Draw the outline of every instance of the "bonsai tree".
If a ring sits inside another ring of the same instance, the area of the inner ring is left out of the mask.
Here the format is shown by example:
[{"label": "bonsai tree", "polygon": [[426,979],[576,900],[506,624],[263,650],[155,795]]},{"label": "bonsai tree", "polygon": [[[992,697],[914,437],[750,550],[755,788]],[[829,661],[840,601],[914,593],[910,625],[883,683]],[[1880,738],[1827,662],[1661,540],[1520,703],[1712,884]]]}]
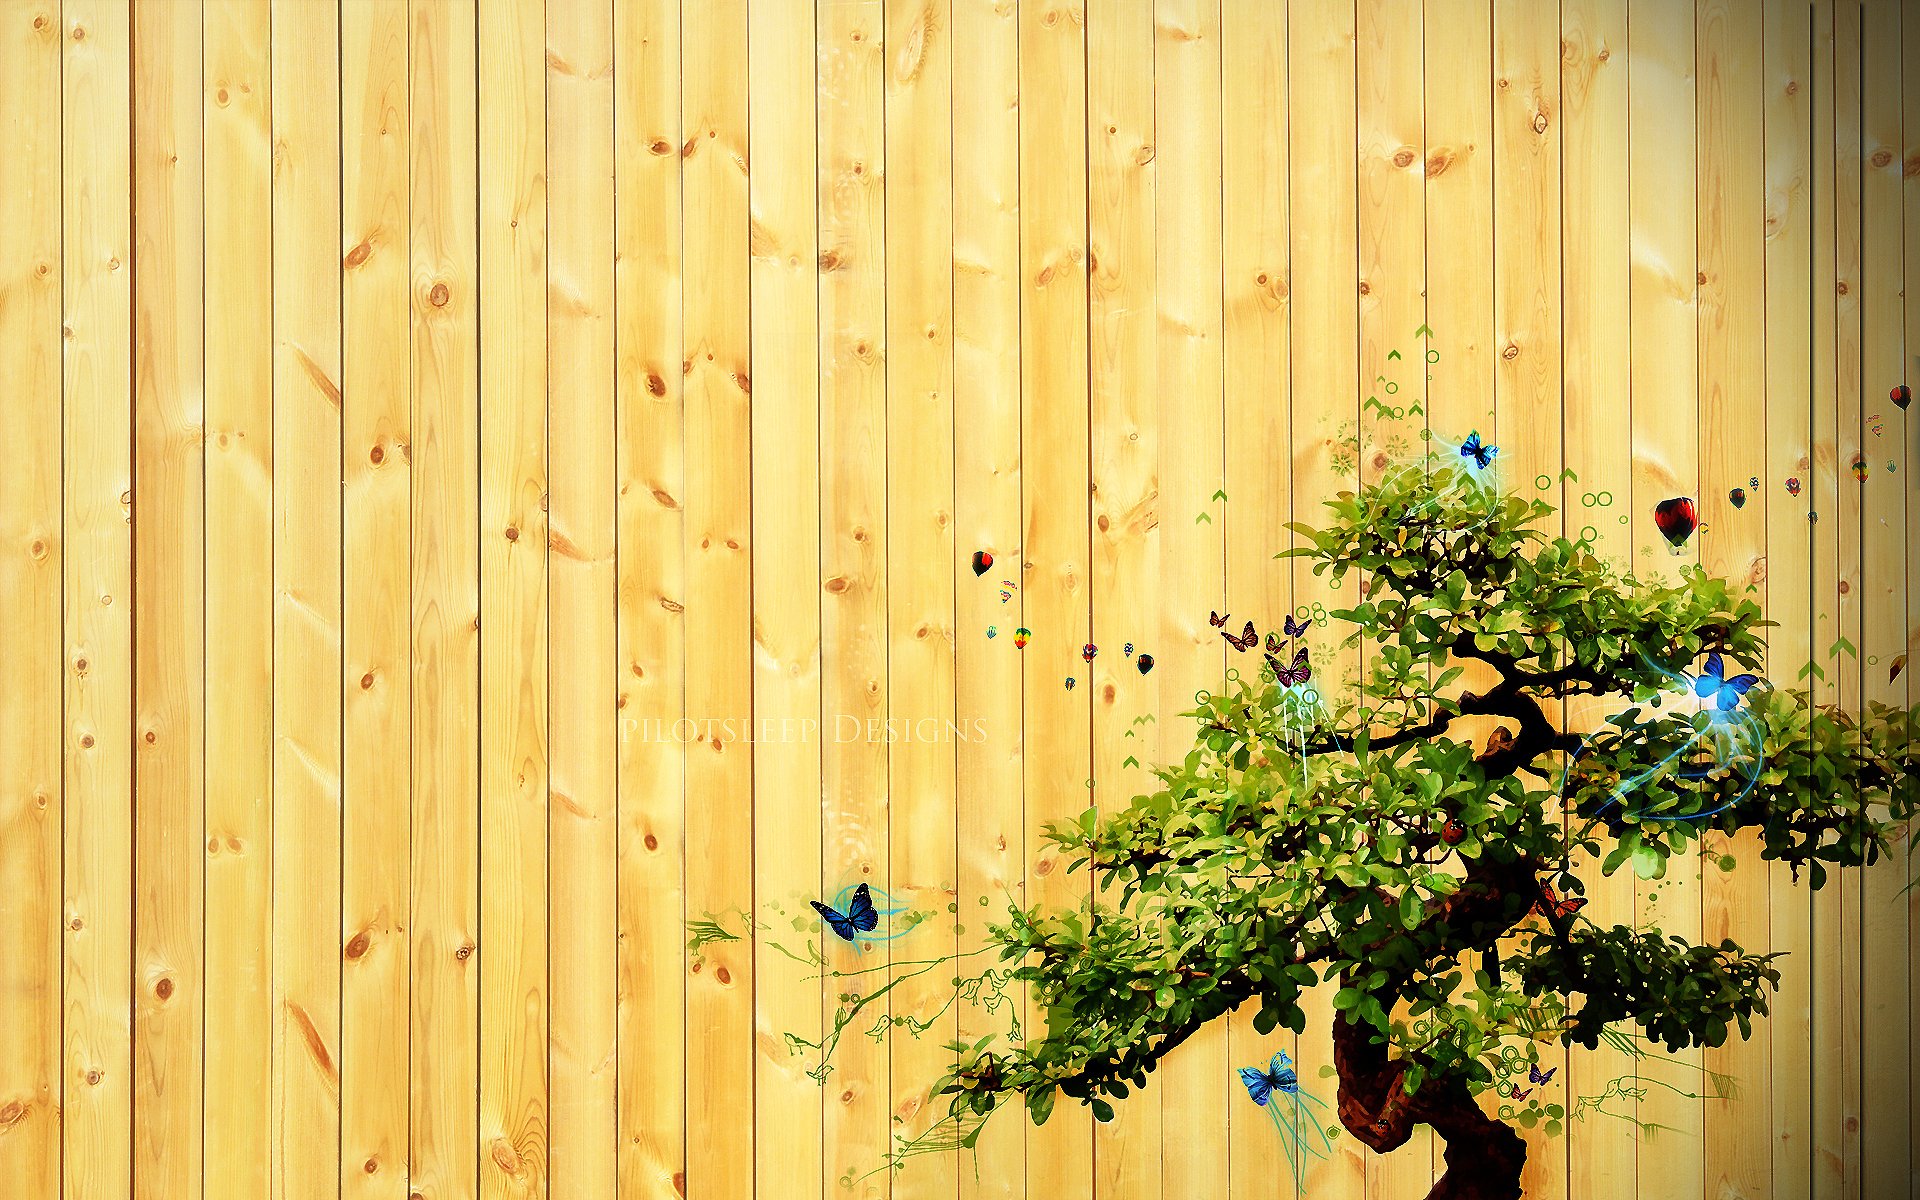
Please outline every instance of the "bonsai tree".
[{"label": "bonsai tree", "polygon": [[[1073,868],[1089,867],[1103,902],[1068,911],[1018,908],[991,934],[1046,1021],[1017,1046],[967,1046],[941,1088],[956,1119],[977,1121],[1014,1097],[1043,1122],[1060,1094],[1088,1103],[1101,1120],[1175,1047],[1227,1012],[1251,1005],[1257,1030],[1304,1029],[1303,991],[1334,981],[1332,1033],[1340,1125],[1371,1149],[1391,1152],[1424,1123],[1445,1139],[1445,1171],[1428,1200],[1518,1198],[1525,1144],[1475,1098],[1495,1084],[1502,1042],[1594,1044],[1629,1028],[1670,1048],[1722,1044],[1736,1025],[1744,1038],[1779,978],[1769,956],[1621,925],[1602,927],[1581,909],[1582,877],[1630,867],[1643,879],[1696,868],[1706,833],[1758,830],[1764,853],[1821,887],[1831,866],[1874,863],[1914,808],[1913,713],[1875,706],[1860,718],[1739,672],[1762,670],[1761,611],[1697,567],[1664,584],[1607,563],[1587,544],[1543,532],[1551,505],[1496,491],[1465,467],[1412,465],[1330,503],[1326,528],[1295,527],[1315,574],[1357,583],[1357,604],[1327,615],[1364,653],[1367,672],[1340,702],[1306,705],[1285,643],[1264,672],[1202,702],[1192,751],[1156,773],[1160,787],[1103,820],[1091,811],[1046,833]],[[1610,708],[1591,735],[1564,731],[1563,701]],[[1456,728],[1466,716],[1499,722],[1478,744]],[[1310,629],[1304,643],[1325,660],[1333,631]],[[1485,684],[1463,685],[1466,662]]]}]

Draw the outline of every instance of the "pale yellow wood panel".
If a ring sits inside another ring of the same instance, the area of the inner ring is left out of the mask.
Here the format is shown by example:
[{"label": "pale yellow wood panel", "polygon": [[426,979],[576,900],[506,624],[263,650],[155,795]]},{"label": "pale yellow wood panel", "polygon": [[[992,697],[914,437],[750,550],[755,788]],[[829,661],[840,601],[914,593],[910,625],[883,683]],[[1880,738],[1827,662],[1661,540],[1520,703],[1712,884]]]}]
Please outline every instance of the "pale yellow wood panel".
[{"label": "pale yellow wood panel", "polygon": [[[1206,617],[1226,596],[1225,530],[1231,519],[1231,504],[1215,498],[1225,488],[1224,439],[1222,245],[1222,18],[1217,0],[1161,0],[1155,6],[1153,111],[1155,138],[1154,247],[1157,328],[1153,417],[1166,433],[1157,443],[1159,586],[1155,590],[1158,762],[1179,762],[1191,750],[1194,735],[1192,709],[1198,692],[1220,693],[1229,667],[1251,680],[1261,667],[1257,652],[1231,652]],[[1194,1200],[1224,1200],[1228,1190],[1230,1112],[1248,1112],[1243,1090],[1230,1070],[1227,1022],[1214,1022],[1189,1039],[1162,1063],[1156,1077],[1166,1122],[1161,1147],[1162,1191]],[[1262,630],[1278,623],[1279,614],[1248,610],[1232,613],[1228,627],[1237,633],[1252,619]],[[1230,1089],[1243,1091],[1230,1111]],[[1248,1121],[1256,1138],[1266,1132]],[[1191,934],[1211,936],[1203,925]]]},{"label": "pale yellow wood panel", "polygon": [[[271,1139],[273,1036],[274,821],[274,417],[271,6],[262,0],[209,4],[204,11],[205,221],[219,233],[205,247],[206,368],[205,557],[207,650],[206,741],[209,761],[220,764],[206,779],[206,1120],[220,1135],[206,1140],[206,1178],[240,1193],[268,1195],[276,1162]],[[337,262],[332,243],[323,243],[328,261]]]},{"label": "pale yellow wood panel", "polygon": [[131,146],[116,135],[130,102],[131,22],[125,6],[77,1],[63,8],[63,331],[65,336],[63,437],[64,605],[64,787],[62,1195],[68,1200],[123,1197],[131,1195],[133,1062],[130,1016],[133,954],[132,729],[133,724],[131,332]]},{"label": "pale yellow wood panel", "polygon": [[[1588,522],[1594,526],[1597,553],[1623,567],[1631,561],[1634,501],[1631,476],[1632,428],[1624,398],[1630,396],[1630,332],[1627,13],[1625,0],[1569,0],[1562,6],[1561,135],[1562,173],[1562,403],[1565,465],[1578,479],[1564,490],[1577,503],[1566,519],[1576,537]],[[1638,1141],[1630,1123],[1592,1112],[1567,1122],[1568,1175],[1577,1182],[1575,1195],[1635,1195]],[[1566,1087],[1570,1102],[1603,1095],[1611,1082],[1635,1070],[1630,1057],[1604,1044],[1592,1049],[1569,1050]],[[1635,884],[1629,869],[1604,877],[1590,859],[1579,868],[1589,899],[1586,916],[1602,928],[1632,923]],[[1585,733],[1613,713],[1592,702],[1567,704],[1568,728]]]},{"label": "pale yellow wood panel", "polygon": [[[1831,2],[1821,0],[1814,8],[1811,33],[1812,227],[1812,453],[1809,473],[1801,478],[1804,498],[1789,497],[1791,511],[1811,522],[1813,627],[1811,691],[1815,702],[1831,704],[1839,699],[1838,677],[1828,650],[1838,637],[1838,522],[1834,511],[1838,426],[1838,316],[1841,280],[1838,276],[1838,182],[1835,25]],[[1812,1194],[1822,1200],[1841,1196],[1844,1140],[1842,1097],[1845,1093],[1841,1055],[1840,956],[1842,889],[1836,878],[1812,901],[1812,1046],[1811,1050]],[[1824,506],[1829,519],[1823,523],[1810,521]]]},{"label": "pale yellow wood panel", "polygon": [[142,2],[133,8],[133,102],[143,118],[133,126],[134,293],[133,328],[133,551],[134,711],[133,1185],[135,1197],[173,1197],[197,1186],[202,1174],[204,950],[205,657],[203,467],[204,419],[201,64],[202,31],[197,10],[181,5]]},{"label": "pale yellow wood panel", "polygon": [[[1696,200],[1700,300],[1699,325],[1700,516],[1710,527],[1700,540],[1701,565],[1763,606],[1766,600],[1767,507],[1764,493],[1735,506],[1732,489],[1759,492],[1748,484],[1768,464],[1764,331],[1765,186],[1761,6],[1753,0],[1703,0],[1697,11],[1698,60]],[[1705,1100],[1703,1161],[1705,1194],[1760,1197],[1772,1189],[1768,1123],[1755,1119],[1770,1104],[1769,1043],[1764,1027],[1703,1052],[1706,1069],[1740,1080],[1740,1095]],[[1753,954],[1772,950],[1769,878],[1761,866],[1761,839],[1751,831],[1733,838],[1716,836],[1704,839],[1702,934],[1713,945],[1730,938]],[[1734,856],[1737,867],[1725,873],[1711,859],[1720,853]]]},{"label": "pale yellow wood panel", "polygon": [[[1858,450],[1843,461],[1839,487],[1860,499],[1862,568],[1858,582],[1862,631],[1858,644],[1863,706],[1873,703],[1906,705],[1906,682],[1890,678],[1890,664],[1907,642],[1906,554],[1913,537],[1906,509],[1906,472],[1910,468],[1901,412],[1890,404],[1888,392],[1906,377],[1903,251],[1901,0],[1868,0],[1863,10],[1860,161],[1862,238],[1860,287],[1861,339]],[[1861,870],[1861,1195],[1899,1197],[1912,1184],[1909,1062],[1914,1016],[1907,958],[1896,951],[1909,943],[1907,882],[1913,877],[1903,841],[1881,863]],[[1872,796],[1869,804],[1884,804],[1886,796]]]},{"label": "pale yellow wood panel", "polygon": [[[819,221],[823,723],[834,731],[825,751],[822,897],[828,902],[863,881],[877,893],[888,893],[889,758],[882,728],[888,713],[888,533],[885,458],[887,446],[884,154],[884,12],[878,0],[820,5],[817,17],[818,140],[816,201]],[[826,1093],[824,1180],[829,1196],[868,1198],[888,1195],[889,1176],[875,1173],[889,1146],[887,1046],[863,1036],[843,1040],[835,1053]],[[829,1023],[839,1016],[839,993],[869,993],[885,982],[886,946],[849,944],[820,924],[817,936],[830,970],[870,972],[826,992]]]},{"label": "pale yellow wood panel", "polygon": [[[1562,510],[1545,521],[1544,534],[1578,536],[1611,510],[1583,505],[1579,497],[1593,489],[1563,479],[1563,423],[1561,185],[1561,41],[1554,7],[1520,0],[1496,0],[1493,13],[1495,229],[1494,261],[1495,333],[1494,400],[1502,483],[1525,497],[1543,499]],[[1538,1126],[1519,1130],[1528,1150],[1521,1186],[1527,1196],[1564,1197],[1570,1194],[1567,1143]],[[1533,1048],[1553,1079],[1527,1088],[1531,1103],[1543,1111],[1568,1105],[1568,1056],[1561,1046],[1543,1045]],[[1549,713],[1564,721],[1564,705],[1549,705]],[[1509,1097],[1509,1112],[1524,1107]]]},{"label": "pale yellow wood panel", "polygon": [[[889,793],[902,799],[889,807],[887,880],[894,907],[932,915],[890,949],[904,981],[894,993],[894,1016],[922,1023],[898,1028],[892,1042],[890,1121],[896,1140],[919,1137],[944,1114],[948,1101],[932,1092],[954,1063],[953,970],[920,966],[958,951],[950,906],[957,901],[955,662],[957,586],[995,587],[989,579],[958,573],[953,525],[955,410],[953,404],[952,0],[894,0],[885,10],[885,380],[889,765]],[[895,1200],[952,1200],[965,1162],[954,1154],[913,1159],[891,1184]]]},{"label": "pale yellow wood panel", "polygon": [[[1427,321],[1434,331],[1428,358],[1428,418],[1432,431],[1457,443],[1471,431],[1494,420],[1494,228],[1493,122],[1492,5],[1488,0],[1426,0],[1423,104],[1425,117],[1426,238],[1428,246],[1445,249],[1427,256]],[[1566,0],[1569,38],[1578,27],[1577,12],[1589,0]],[[1484,727],[1470,722],[1462,728],[1471,731]]]},{"label": "pale yellow wood panel", "polygon": [[[1094,5],[1087,28],[1089,373],[1093,503],[1092,566],[1093,641],[1103,650],[1086,674],[1093,690],[1093,800],[1104,813],[1123,809],[1138,792],[1152,790],[1151,766],[1161,759],[1155,725],[1135,724],[1142,715],[1170,719],[1159,703],[1160,675],[1142,675],[1124,647],[1133,642],[1136,654],[1164,655],[1157,608],[1161,514],[1158,466],[1159,417],[1155,381],[1157,344],[1155,198],[1160,147],[1156,138],[1156,26],[1153,0]],[[1095,1191],[1103,1198],[1156,1198],[1162,1195],[1162,1108],[1171,1076],[1162,1073],[1116,1107],[1116,1120],[1094,1128]]]},{"label": "pale yellow wood panel", "polygon": [[[1289,453],[1292,356],[1288,168],[1287,4],[1226,4],[1222,11],[1222,328],[1226,571],[1225,610],[1280,616],[1292,611],[1291,565],[1272,557],[1291,543],[1285,524],[1294,518]],[[1281,1141],[1253,1107],[1235,1077],[1229,1075],[1230,1194],[1238,1200],[1261,1200],[1297,1194]],[[1266,1064],[1278,1048],[1298,1056],[1297,1037],[1282,1027],[1262,1037],[1247,1006],[1229,1018],[1229,1067]]]},{"label": "pale yellow wood panel", "polygon": [[[1019,5],[1021,296],[1022,575],[1023,622],[1034,634],[1023,655],[1027,902],[1072,908],[1087,899],[1086,880],[1067,876],[1054,847],[1037,836],[1046,823],[1078,815],[1090,799],[1092,689],[1068,690],[1065,679],[1088,677],[1079,649],[1091,639],[1090,518],[1088,469],[1086,7],[1080,0],[1027,0]],[[1085,1107],[1062,1103],[1044,1127],[1028,1130],[1027,1194],[1084,1195],[1092,1191],[1092,1119]]]},{"label": "pale yellow wood panel", "polygon": [[[1832,42],[1834,222],[1834,413],[1831,457],[1817,455],[1814,514],[1836,523],[1836,570],[1826,578],[1834,580],[1833,623],[1821,653],[1835,689],[1833,699],[1844,712],[1858,713],[1863,695],[1859,647],[1862,641],[1862,493],[1848,465],[1859,451],[1863,424],[1863,169],[1863,14],[1856,0],[1839,0],[1833,7]],[[1839,1196],[1862,1198],[1863,1063],[1861,1050],[1863,918],[1860,870],[1847,869],[1837,879],[1837,927],[1827,946],[1837,951],[1837,973],[1831,981],[1834,1045],[1816,1071],[1831,1072],[1838,1081],[1838,1104],[1833,1116],[1839,1171]]]},{"label": "pale yellow wood panel", "polygon": [[[953,43],[953,86],[954,298],[955,507],[956,555],[966,560],[979,549],[992,554],[1008,579],[1020,582],[1022,509],[1020,390],[1021,233],[1018,209],[1018,8],[991,0],[955,0]],[[985,945],[984,927],[1020,900],[1026,848],[1023,811],[1022,658],[1009,642],[1025,617],[1024,586],[1003,605],[996,589],[967,586],[964,574],[956,598],[955,705],[961,720],[973,720],[972,737],[956,746],[960,917],[967,949]],[[982,1131],[971,1168],[960,1173],[960,1195],[968,1200],[1011,1200],[1025,1195],[1024,1114],[1012,1106],[995,1114]],[[956,1014],[960,1035],[971,1043],[990,1033],[1006,1033],[1005,1011],[964,1003]]]},{"label": "pale yellow wood panel", "polygon": [[273,12],[274,516],[274,928],[273,1083],[275,1200],[337,1198],[340,1188],[341,929],[342,629],[341,364],[339,62],[310,48],[338,43],[337,13],[329,7],[281,0]]},{"label": "pale yellow wood panel", "polygon": [[[744,0],[720,0],[683,9],[684,207],[685,501],[687,710],[701,728],[688,748],[687,853],[688,915],[754,909],[751,872],[753,771],[748,734],[752,703],[751,582],[751,446],[750,395],[747,24]],[[686,1194],[721,1200],[744,1200],[752,1193],[753,967],[750,943],[713,946],[688,981]]]},{"label": "pale yellow wood panel", "polygon": [[0,1138],[0,1177],[12,1180],[23,1200],[48,1200],[59,1195],[61,1174],[61,869],[62,789],[60,780],[63,529],[60,494],[62,470],[61,302],[62,298],[61,31],[58,5],[16,5],[0,17],[0,174],[14,181],[0,228],[0,376],[9,381],[8,442],[0,457],[0,610],[9,614],[10,635],[0,642],[0,676],[11,682],[0,696],[0,897],[0,1033],[0,1113],[9,1114],[7,1134]]},{"label": "pale yellow wood panel", "polygon": [[409,666],[409,597],[412,432],[409,309],[409,21],[406,0],[342,6],[340,13],[341,126],[342,480],[342,837],[340,1110],[342,1200],[403,1200],[409,1192],[410,819],[411,681]]},{"label": "pale yellow wood panel", "polygon": [[[1321,502],[1357,486],[1361,397],[1357,262],[1358,227],[1355,14],[1352,4],[1302,4],[1289,7],[1289,145],[1293,320],[1293,363],[1290,449],[1295,521],[1322,527],[1329,518]],[[1300,1194],[1323,1200],[1356,1200],[1367,1193],[1364,1149],[1343,1132],[1326,1161],[1302,1161]],[[1333,986],[1323,984],[1303,997],[1306,1026],[1299,1039],[1298,1072],[1331,1105],[1331,1084],[1318,1073],[1332,1062]],[[1341,632],[1328,621],[1304,636],[1313,656],[1314,681],[1328,710],[1355,693],[1358,653],[1336,646]],[[1295,607],[1335,609],[1352,595],[1331,589],[1329,581],[1294,563],[1293,596]]]},{"label": "pale yellow wood panel", "polygon": [[[1903,122],[1902,162],[1905,296],[1903,359],[1897,381],[1911,389],[1920,382],[1920,85],[1901,75]],[[1906,545],[1906,612],[1898,655],[1904,656],[1909,666],[1893,677],[1900,658],[1882,660],[1881,668],[1889,673],[1890,703],[1910,705],[1920,701],[1911,664],[1915,650],[1920,648],[1920,555]],[[1904,449],[1905,541],[1911,543],[1916,522],[1920,522],[1920,450],[1915,433],[1920,417],[1882,407],[1888,437]],[[1906,892],[1909,957],[1908,977],[1910,993],[1920,991],[1920,887]],[[1901,33],[1904,63],[1920,62],[1920,10],[1909,1],[1901,6]],[[1908,1080],[1920,1078],[1920,1041],[1909,1028]],[[1920,1141],[1920,1102],[1913,1099],[1910,1081],[1909,1114],[1909,1146]],[[1912,1162],[1910,1200],[1920,1200],[1920,1156]],[[1917,782],[1908,780],[1906,798],[1911,802]],[[1905,681],[1904,697],[1893,684]],[[1912,868],[1910,846],[1908,870]]]},{"label": "pale yellow wood panel", "polygon": [[[610,657],[581,661],[554,678],[547,665],[550,615],[556,644],[578,630],[578,612],[552,613],[549,602],[549,521],[548,478],[548,213],[546,5],[539,0],[482,0],[478,18],[479,242],[481,359],[478,385],[480,876],[478,1167],[480,1196],[499,1200],[546,1197],[550,1166],[549,1049],[550,977],[557,987],[568,982],[562,970],[549,970],[549,758],[559,750],[549,731],[549,703],[560,710],[575,684],[610,669]],[[591,926],[591,910],[575,895],[555,907],[566,916],[552,928]],[[590,449],[569,443],[559,462],[574,462],[610,441],[596,436]],[[570,544],[559,532],[560,513],[552,513],[554,559]],[[562,405],[583,402],[576,391],[556,392]],[[584,865],[555,863],[557,879]],[[566,713],[579,726],[578,707]]]},{"label": "pale yellow wood panel", "polygon": [[[1767,442],[1764,466],[1748,476],[1760,481],[1746,501],[1765,515],[1766,613],[1779,627],[1768,631],[1768,675],[1775,687],[1805,687],[1800,672],[1812,656],[1811,551],[1807,523],[1798,502],[1783,490],[1786,477],[1806,478],[1810,469],[1812,428],[1807,384],[1812,363],[1812,214],[1816,199],[1811,157],[1811,42],[1809,13],[1787,0],[1768,0],[1762,14],[1762,89],[1765,164],[1764,337]],[[1812,899],[1804,881],[1783,864],[1773,864],[1768,871],[1770,934],[1782,980],[1762,1036],[1768,1037],[1771,1145],[1771,1193],[1775,1200],[1811,1200],[1812,986]]]},{"label": "pale yellow wood panel", "polygon": [[552,776],[547,805],[551,845],[547,922],[551,940],[551,1192],[554,1197],[595,1198],[616,1194],[618,725],[616,453],[608,422],[614,410],[614,58],[612,5],[547,4],[547,175],[549,192],[547,320],[550,340],[546,411],[550,442],[551,534],[547,566],[552,590],[550,664]]},{"label": "pale yellow wood panel", "polygon": [[754,773],[754,885],[764,919],[756,932],[755,1194],[818,1198],[822,1193],[822,1115],[827,1089],[807,1073],[816,1064],[787,1043],[787,1034],[817,1044],[822,1036],[822,993],[816,970],[804,960],[811,901],[821,893],[821,747],[832,735],[822,720],[818,243],[815,203],[816,162],[814,13],[812,7],[756,0],[749,7],[751,110],[784,113],[784,119],[751,124],[752,348],[757,390],[753,412],[754,524],[759,547],[754,570]]},{"label": "pale yellow wood panel", "polygon": [[[1697,142],[1691,115],[1695,110],[1695,29],[1692,9],[1634,0],[1628,3],[1628,52],[1631,297],[1631,423],[1633,434],[1632,528],[1635,569],[1644,577],[1671,582],[1697,560],[1700,535],[1673,550],[1654,526],[1654,507],[1670,497],[1698,497],[1698,315],[1694,197]],[[1638,1119],[1671,1129],[1663,1154],[1639,1156],[1639,1194],[1644,1198],[1694,1194],[1700,1189],[1702,1103],[1658,1086],[1638,1103]],[[1681,854],[1672,861],[1663,879],[1638,883],[1635,914],[1638,926],[1698,942],[1702,901],[1697,859]],[[1671,1054],[1653,1046],[1637,1068],[1685,1092],[1700,1092],[1701,1055],[1697,1049]]]},{"label": "pale yellow wood panel", "polygon": [[615,412],[618,578],[619,838],[618,1178],[621,1199],[667,1200],[684,1195],[686,1089],[684,919],[685,743],[672,731],[685,714],[683,388],[681,309],[681,111],[678,3],[673,0],[615,7]]},{"label": "pale yellow wood panel", "polygon": [[410,51],[413,395],[410,458],[412,469],[412,752],[411,1190],[425,1200],[457,1200],[477,1193],[478,996],[479,718],[478,373],[479,294],[477,233],[476,12],[472,5],[415,0]]}]

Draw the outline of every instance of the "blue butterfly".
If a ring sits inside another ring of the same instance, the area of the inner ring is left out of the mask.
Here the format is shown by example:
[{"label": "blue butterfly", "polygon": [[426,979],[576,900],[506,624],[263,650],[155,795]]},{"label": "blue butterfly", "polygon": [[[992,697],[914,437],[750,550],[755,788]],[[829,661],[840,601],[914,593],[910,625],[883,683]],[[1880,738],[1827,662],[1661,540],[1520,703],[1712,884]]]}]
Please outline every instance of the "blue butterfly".
[{"label": "blue butterfly", "polygon": [[1238,1073],[1249,1094],[1257,1105],[1266,1106],[1274,1091],[1291,1094],[1298,1091],[1298,1078],[1287,1053],[1283,1050],[1274,1055],[1268,1068],[1264,1071],[1257,1067],[1238,1067]]},{"label": "blue butterfly", "polygon": [[1755,674],[1745,673],[1729,678],[1725,676],[1722,656],[1717,652],[1709,654],[1706,661],[1706,672],[1695,679],[1694,693],[1702,699],[1713,698],[1719,711],[1730,711],[1738,707],[1742,698],[1759,679]]},{"label": "blue butterfly", "polygon": [[869,886],[863,883],[856,888],[844,914],[833,908],[818,901],[809,901],[812,906],[832,930],[840,937],[850,942],[856,941],[856,934],[873,930],[878,924],[879,914],[871,898]]},{"label": "blue butterfly", "polygon": [[1282,1146],[1298,1189],[1302,1156],[1325,1159],[1332,1151],[1332,1144],[1310,1104],[1326,1110],[1326,1103],[1300,1089],[1297,1074],[1288,1053],[1281,1051],[1274,1055],[1266,1070],[1251,1066],[1238,1068],[1238,1075],[1255,1103],[1265,1109],[1281,1138]]},{"label": "blue butterfly", "polygon": [[1470,433],[1459,449],[1459,455],[1472,461],[1477,470],[1485,470],[1491,463],[1498,451],[1498,446],[1484,446],[1478,433],[1475,431]]}]

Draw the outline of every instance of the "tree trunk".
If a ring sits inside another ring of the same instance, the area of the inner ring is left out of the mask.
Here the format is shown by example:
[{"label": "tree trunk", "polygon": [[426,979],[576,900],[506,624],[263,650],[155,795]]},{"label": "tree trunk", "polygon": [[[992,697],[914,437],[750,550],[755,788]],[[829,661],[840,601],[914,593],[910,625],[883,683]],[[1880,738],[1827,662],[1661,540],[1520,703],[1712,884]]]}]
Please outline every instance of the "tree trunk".
[{"label": "tree trunk", "polygon": [[1405,1144],[1418,1124],[1430,1125],[1445,1141],[1446,1171],[1428,1194],[1427,1200],[1520,1200],[1526,1146],[1510,1127],[1485,1115],[1462,1080],[1429,1079],[1411,1096],[1401,1088],[1406,1062],[1389,1058],[1384,1045],[1373,1042],[1371,1031],[1348,1022],[1343,1013],[1334,1020],[1335,1065],[1339,1077],[1338,1114],[1345,1129],[1377,1153],[1387,1153]]}]

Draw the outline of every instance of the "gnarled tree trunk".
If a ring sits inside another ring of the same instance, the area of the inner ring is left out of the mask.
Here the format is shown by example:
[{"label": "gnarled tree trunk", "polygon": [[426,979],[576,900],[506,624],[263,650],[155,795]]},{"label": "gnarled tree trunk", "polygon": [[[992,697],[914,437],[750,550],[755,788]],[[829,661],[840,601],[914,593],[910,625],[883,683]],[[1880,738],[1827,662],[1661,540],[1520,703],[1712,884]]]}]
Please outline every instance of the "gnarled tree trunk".
[{"label": "gnarled tree trunk", "polygon": [[1410,1096],[1401,1087],[1407,1063],[1389,1058],[1384,1045],[1375,1043],[1371,1031],[1353,1024],[1341,1013],[1334,1018],[1334,1058],[1339,1080],[1338,1113],[1343,1126],[1361,1142],[1380,1154],[1405,1145],[1416,1125],[1429,1124],[1445,1141],[1446,1171],[1427,1195],[1427,1200],[1520,1200],[1526,1146],[1511,1128],[1485,1115],[1463,1081],[1431,1078]]}]

